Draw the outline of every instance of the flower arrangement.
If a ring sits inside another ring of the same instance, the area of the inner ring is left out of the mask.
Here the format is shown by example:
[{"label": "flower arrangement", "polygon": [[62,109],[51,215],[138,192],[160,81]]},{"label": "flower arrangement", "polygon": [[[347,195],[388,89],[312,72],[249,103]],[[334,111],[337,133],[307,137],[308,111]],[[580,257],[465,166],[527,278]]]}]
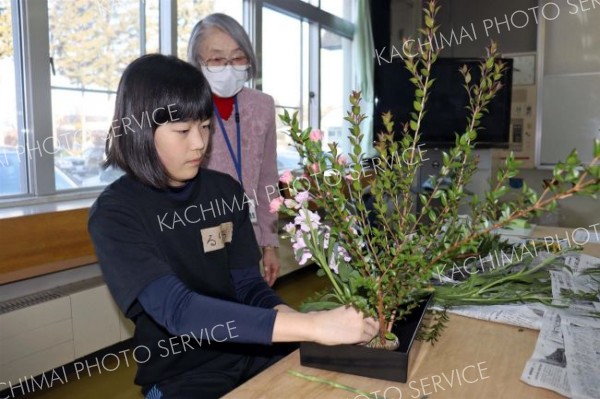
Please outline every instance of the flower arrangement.
[{"label": "flower arrangement", "polygon": [[[276,198],[270,209],[288,214],[292,219],[285,229],[293,244],[294,253],[301,264],[314,261],[331,282],[332,289],[306,305],[305,310],[328,309],[342,304],[354,306],[379,320],[381,329],[375,346],[382,346],[388,337],[393,323],[411,312],[426,295],[434,294],[441,274],[459,260],[478,254],[484,255],[505,246],[492,231],[520,219],[528,218],[555,208],[557,201],[575,195],[594,196],[600,189],[600,139],[594,142],[594,157],[590,165],[583,165],[575,151],[555,167],[553,182],[539,195],[525,184],[516,200],[503,198],[508,191],[508,179],[518,174],[519,162],[510,155],[483,198],[468,195],[464,189],[478,167],[474,141],[487,106],[502,87],[501,79],[506,67],[500,59],[497,47],[493,41],[479,67],[477,82],[473,78],[474,74],[466,66],[460,69],[469,101],[466,105],[469,112],[464,131],[456,136],[455,145],[443,154],[443,163],[439,176],[431,178],[431,189],[428,193],[410,194],[423,157],[419,144],[429,93],[436,88],[430,72],[439,52],[429,45],[437,28],[435,18],[439,8],[434,0],[430,0],[424,9],[423,48],[419,57],[408,56],[403,60],[415,86],[415,99],[410,120],[401,126],[402,139],[396,140],[395,127],[390,113],[382,115],[386,131],[380,133],[375,147],[380,155],[370,168],[365,167],[365,155],[361,147],[363,137],[360,126],[365,117],[360,108],[361,96],[357,91],[350,95],[351,108],[344,119],[350,124],[348,137],[352,147],[349,154],[341,154],[335,142],[322,149],[323,133],[317,129],[301,129],[297,117],[286,112],[281,117],[304,163],[302,176],[294,176],[289,170],[280,177],[290,196]],[[543,288],[530,284],[526,295],[517,292],[512,300],[547,300],[547,282]],[[446,319],[445,312],[433,316],[427,339],[435,340]],[[509,267],[503,275],[499,270],[491,277],[514,285],[507,285],[514,290],[526,276],[511,276]],[[469,222],[464,222],[457,210],[466,202],[470,209]],[[526,275],[530,282],[543,280],[537,269]],[[486,281],[485,287],[496,287],[497,283]]]}]

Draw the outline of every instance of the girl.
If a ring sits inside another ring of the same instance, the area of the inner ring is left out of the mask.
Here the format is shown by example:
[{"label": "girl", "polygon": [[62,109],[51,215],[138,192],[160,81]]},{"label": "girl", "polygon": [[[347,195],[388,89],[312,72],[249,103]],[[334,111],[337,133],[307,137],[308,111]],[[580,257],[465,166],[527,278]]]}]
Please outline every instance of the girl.
[{"label": "girl", "polygon": [[341,307],[330,311],[302,314],[285,305],[263,280],[259,270],[260,253],[248,214],[248,200],[239,183],[228,175],[200,167],[210,140],[213,105],[209,85],[198,69],[176,58],[157,54],[140,57],[127,67],[119,84],[113,121],[106,147],[106,166],[120,167],[126,174],[105,189],[91,208],[88,226],[106,282],[118,306],[136,324],[134,337],[138,366],[135,382],[140,385],[147,398],[218,398],[280,358],[284,350],[277,342],[313,341],[325,344],[366,343],[377,333],[378,323],[351,308]]}]

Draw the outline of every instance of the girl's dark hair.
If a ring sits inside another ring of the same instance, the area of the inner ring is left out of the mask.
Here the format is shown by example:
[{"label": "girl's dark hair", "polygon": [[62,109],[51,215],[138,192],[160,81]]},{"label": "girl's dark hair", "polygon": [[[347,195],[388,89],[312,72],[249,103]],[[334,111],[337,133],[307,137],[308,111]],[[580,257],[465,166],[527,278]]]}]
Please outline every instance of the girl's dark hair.
[{"label": "girl's dark hair", "polygon": [[120,80],[117,92],[114,114],[106,143],[106,159],[104,163],[105,168],[110,166],[119,168],[142,183],[155,188],[164,188],[168,186],[169,177],[157,154],[154,142],[154,134],[158,126],[171,122],[211,119],[213,112],[213,105],[210,87],[203,75],[197,68],[175,57],[158,54],[151,54],[140,57],[127,66]]}]

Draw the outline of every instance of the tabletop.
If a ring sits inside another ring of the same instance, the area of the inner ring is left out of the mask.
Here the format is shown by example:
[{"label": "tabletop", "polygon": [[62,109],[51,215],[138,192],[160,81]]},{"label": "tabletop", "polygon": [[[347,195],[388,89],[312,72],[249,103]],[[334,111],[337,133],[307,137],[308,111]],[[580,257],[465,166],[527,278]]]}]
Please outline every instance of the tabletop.
[{"label": "tabletop", "polygon": [[[531,386],[520,381],[521,374],[535,347],[538,331],[453,315],[451,315],[447,327],[436,344],[415,341],[410,353],[408,381],[404,383],[368,378],[301,366],[299,352],[294,352],[225,396],[230,399],[304,398],[335,399],[358,399],[364,396],[294,376],[287,371],[296,371],[312,376],[326,379],[371,393],[376,392],[383,399],[428,398],[450,398],[457,399],[482,398],[539,399],[562,398],[562,396],[551,391]],[[532,235],[536,237],[553,237],[557,239],[573,238],[571,229],[552,227],[537,227]],[[584,252],[600,258],[600,244],[586,244]]]}]

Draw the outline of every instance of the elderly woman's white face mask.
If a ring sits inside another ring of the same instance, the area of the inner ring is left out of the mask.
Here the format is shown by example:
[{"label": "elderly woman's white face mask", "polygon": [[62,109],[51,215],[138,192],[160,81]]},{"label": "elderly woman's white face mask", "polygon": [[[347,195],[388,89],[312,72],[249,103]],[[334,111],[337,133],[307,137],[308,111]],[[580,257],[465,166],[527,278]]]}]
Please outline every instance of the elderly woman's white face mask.
[{"label": "elderly woman's white face mask", "polygon": [[201,69],[204,75],[207,79],[210,85],[212,92],[219,97],[228,98],[233,96],[239,92],[243,88],[244,84],[247,80],[247,70],[240,71],[230,65],[226,65],[222,71],[216,72],[212,72],[207,66],[201,66]]},{"label": "elderly woman's white face mask", "polygon": [[210,29],[204,36],[199,44],[199,52],[201,68],[210,85],[212,92],[219,97],[228,98],[233,96],[239,92],[243,87],[248,78],[248,60],[246,56],[232,37],[228,34],[219,29]]}]

